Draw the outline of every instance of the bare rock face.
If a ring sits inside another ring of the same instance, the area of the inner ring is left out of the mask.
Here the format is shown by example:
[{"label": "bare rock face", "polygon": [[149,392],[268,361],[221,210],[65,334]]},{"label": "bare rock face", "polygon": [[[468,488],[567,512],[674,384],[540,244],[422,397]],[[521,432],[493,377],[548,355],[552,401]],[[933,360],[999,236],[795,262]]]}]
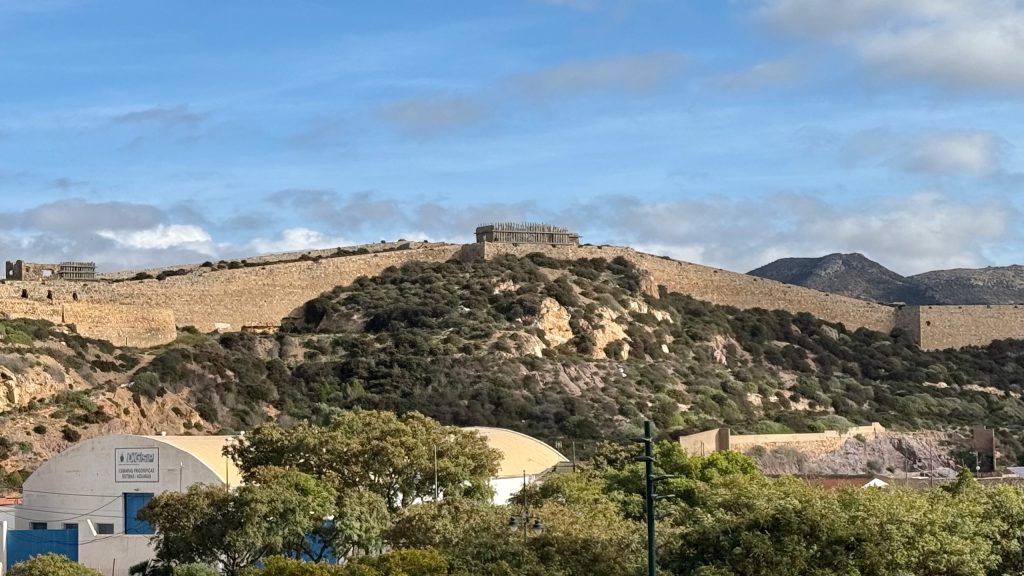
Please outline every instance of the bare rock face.
[{"label": "bare rock face", "polygon": [[533,334],[521,332],[513,332],[505,335],[506,342],[510,346],[511,350],[510,354],[520,357],[525,356],[543,357],[543,352],[547,347],[543,341]]},{"label": "bare rock face", "polygon": [[627,335],[622,326],[615,321],[615,314],[611,309],[604,307],[600,307],[597,312],[600,322],[593,330],[595,342],[593,356],[597,359],[601,359],[608,358],[604,348],[610,343],[621,340],[623,345],[620,353],[620,357],[614,359],[621,360],[628,359],[630,349]]},{"label": "bare rock face", "polygon": [[573,338],[573,333],[569,325],[570,313],[553,298],[547,297],[542,300],[539,313],[535,324],[543,333],[543,338],[550,347],[556,347],[567,342]]},{"label": "bare rock face", "polygon": [[[47,356],[28,355],[13,359],[0,356],[0,411],[27,404],[32,398],[48,398],[62,391],[87,387],[77,376],[67,372],[53,359]],[[14,362],[23,366],[19,369],[13,369],[3,364],[6,362]],[[31,365],[24,366],[27,362]]]},{"label": "bare rock face", "polygon": [[640,286],[641,292],[656,299],[660,297],[657,283],[651,274],[645,274],[641,280]]}]

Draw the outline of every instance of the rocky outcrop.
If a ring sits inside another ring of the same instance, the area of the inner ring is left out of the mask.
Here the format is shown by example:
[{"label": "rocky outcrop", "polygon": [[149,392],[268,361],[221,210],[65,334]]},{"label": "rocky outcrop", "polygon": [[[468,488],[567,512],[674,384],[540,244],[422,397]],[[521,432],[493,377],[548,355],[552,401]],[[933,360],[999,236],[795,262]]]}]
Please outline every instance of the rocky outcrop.
[{"label": "rocky outcrop", "polygon": [[618,358],[612,359],[621,360],[628,359],[630,348],[627,334],[621,325],[616,322],[616,315],[612,310],[606,307],[600,307],[597,312],[599,323],[593,328],[594,346],[593,356],[597,359],[608,358],[605,349],[612,342],[622,341],[621,351]]},{"label": "rocky outcrop", "polygon": [[567,342],[573,338],[573,333],[569,323],[570,313],[553,298],[547,297],[542,300],[535,326],[540,329],[543,334],[544,341],[551,347],[556,347]]}]

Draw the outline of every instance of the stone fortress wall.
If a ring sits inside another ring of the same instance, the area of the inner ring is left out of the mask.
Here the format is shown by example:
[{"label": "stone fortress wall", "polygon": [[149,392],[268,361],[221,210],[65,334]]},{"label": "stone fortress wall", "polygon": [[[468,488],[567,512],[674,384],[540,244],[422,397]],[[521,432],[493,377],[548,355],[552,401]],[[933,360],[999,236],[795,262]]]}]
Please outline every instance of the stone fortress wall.
[{"label": "stone fortress wall", "polygon": [[[202,331],[255,329],[262,330],[279,326],[283,318],[292,314],[306,302],[339,285],[348,285],[358,277],[379,275],[386,267],[398,266],[411,261],[447,261],[459,253],[461,245],[435,244],[423,247],[339,257],[316,259],[223,270],[199,268],[188,274],[157,279],[114,282],[73,282],[59,281],[27,282],[7,281],[0,285],[0,311],[12,316],[40,318],[60,323],[60,310],[87,310],[89,305],[102,305],[109,312],[106,326],[66,319],[66,323],[75,323],[80,333],[86,336],[108,339],[115,343],[143,346],[167,343],[175,339],[174,326],[194,326]],[[151,312],[154,319],[163,323],[157,332],[136,321],[145,312]]]},{"label": "stone fortress wall", "polygon": [[714,429],[691,435],[679,437],[679,443],[683,450],[692,455],[704,455],[719,451],[732,450],[745,453],[756,447],[770,449],[782,447],[792,447],[814,457],[833,452],[843,446],[846,441],[859,436],[869,441],[887,430],[880,424],[875,422],[870,425],[853,427],[842,433],[832,430],[816,433],[766,434],[732,435],[728,428]]},{"label": "stone fortress wall", "polygon": [[541,252],[560,259],[625,257],[649,273],[656,284],[709,302],[741,308],[783,309],[794,313],[807,312],[827,321],[844,324],[848,329],[865,328],[889,333],[896,326],[907,330],[925,349],[982,345],[1001,338],[1024,337],[1024,306],[959,306],[894,307],[836,295],[733,272],[646,254],[624,247],[581,245],[560,246],[487,242],[465,245],[434,243],[401,242],[366,245],[367,254],[351,254],[357,247],[348,247],[341,257],[336,249],[249,258],[247,267],[228,269],[191,266],[189,273],[155,280],[110,281],[111,275],[102,276],[106,281],[5,281],[0,284],[0,313],[76,325],[81,334],[136,346],[150,346],[174,341],[174,327],[193,326],[201,330],[249,330],[272,331],[286,317],[296,313],[304,303],[337,286],[349,284],[359,277],[377,275],[387,268],[413,261],[443,262],[455,258],[467,261]]}]

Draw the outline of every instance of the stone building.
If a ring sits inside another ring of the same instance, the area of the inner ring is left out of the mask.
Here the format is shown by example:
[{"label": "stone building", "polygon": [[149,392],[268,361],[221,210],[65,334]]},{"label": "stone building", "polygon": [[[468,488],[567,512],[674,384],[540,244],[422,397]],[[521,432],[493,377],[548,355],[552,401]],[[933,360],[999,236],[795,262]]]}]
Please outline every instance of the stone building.
[{"label": "stone building", "polygon": [[566,246],[575,246],[579,244],[580,235],[564,228],[540,223],[496,223],[477,227],[475,233],[477,242],[495,242],[521,244],[542,244]]},{"label": "stone building", "polygon": [[18,260],[6,262],[6,279],[16,281],[36,281],[52,279],[57,279],[73,281],[96,280],[96,265],[92,262],[64,262],[57,264],[31,263]]}]

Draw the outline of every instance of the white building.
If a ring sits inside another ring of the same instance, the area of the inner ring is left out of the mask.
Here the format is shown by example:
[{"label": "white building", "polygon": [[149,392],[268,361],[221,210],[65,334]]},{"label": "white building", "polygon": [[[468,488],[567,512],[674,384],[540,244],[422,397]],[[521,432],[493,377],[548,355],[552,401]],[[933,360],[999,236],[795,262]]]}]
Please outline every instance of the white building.
[{"label": "white building", "polygon": [[8,521],[2,523],[3,568],[32,555],[52,550],[62,553],[109,576],[127,576],[130,567],[154,556],[149,543],[151,528],[134,515],[155,495],[167,491],[184,491],[194,483],[236,485],[241,479],[235,464],[221,454],[230,437],[110,435],[83,441],[51,459],[37,469],[24,483],[22,504],[15,509],[14,526]]},{"label": "white building", "polygon": [[506,429],[482,427],[470,427],[465,430],[475,431],[486,438],[490,447],[502,453],[498,475],[492,479],[491,484],[495,494],[493,502],[497,504],[505,504],[526,485],[542,480],[545,476],[563,467],[571,466],[569,460],[561,453],[549,445],[533,437]]}]

